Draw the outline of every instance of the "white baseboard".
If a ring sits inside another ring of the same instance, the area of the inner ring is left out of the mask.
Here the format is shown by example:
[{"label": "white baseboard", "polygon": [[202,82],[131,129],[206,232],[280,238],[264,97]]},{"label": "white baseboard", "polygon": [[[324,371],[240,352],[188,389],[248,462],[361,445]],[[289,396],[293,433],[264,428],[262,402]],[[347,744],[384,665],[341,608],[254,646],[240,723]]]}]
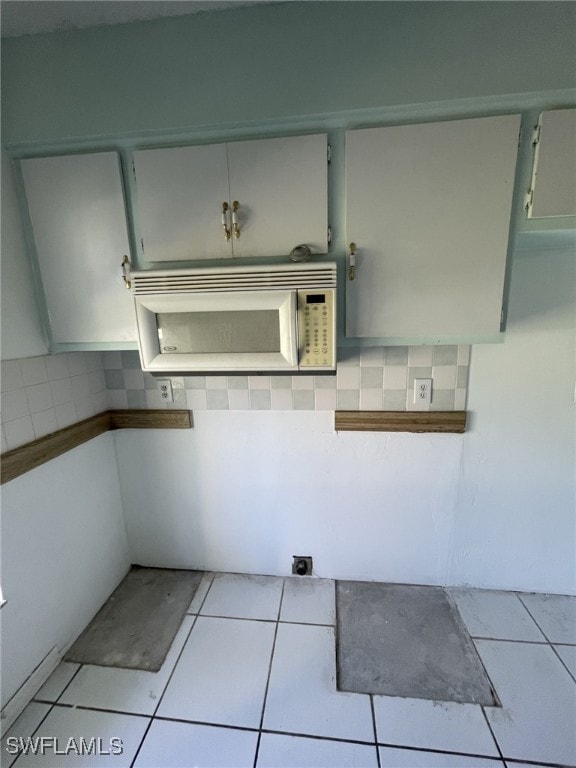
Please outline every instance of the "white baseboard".
[{"label": "white baseboard", "polygon": [[0,715],[0,736],[4,736],[7,731],[30,701],[61,661],[61,654],[55,646],[46,656],[31,674],[6,705]]}]

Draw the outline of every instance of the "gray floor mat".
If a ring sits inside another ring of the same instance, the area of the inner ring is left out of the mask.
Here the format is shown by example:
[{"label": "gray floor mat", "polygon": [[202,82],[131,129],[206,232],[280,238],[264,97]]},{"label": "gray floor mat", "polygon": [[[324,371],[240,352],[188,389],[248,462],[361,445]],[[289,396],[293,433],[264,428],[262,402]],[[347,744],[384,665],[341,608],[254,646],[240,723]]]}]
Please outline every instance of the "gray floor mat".
[{"label": "gray floor mat", "polygon": [[194,571],[133,567],[92,621],[68,651],[64,660],[79,663],[154,671],[159,670],[202,578],[204,572]]},{"label": "gray floor mat", "polygon": [[471,703],[493,706],[497,703],[492,687],[470,637],[457,612],[443,589],[436,587],[338,581],[337,586],[337,659],[338,689],[342,691]]}]

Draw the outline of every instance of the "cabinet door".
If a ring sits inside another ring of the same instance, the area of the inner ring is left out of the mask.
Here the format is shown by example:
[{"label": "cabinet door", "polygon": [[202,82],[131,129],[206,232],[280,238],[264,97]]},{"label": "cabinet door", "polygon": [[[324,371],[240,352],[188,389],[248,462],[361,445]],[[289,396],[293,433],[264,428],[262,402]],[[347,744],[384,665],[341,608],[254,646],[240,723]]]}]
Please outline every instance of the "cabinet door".
[{"label": "cabinet door", "polygon": [[528,210],[529,218],[538,218],[558,216],[576,215],[576,109],[547,111],[541,114],[539,122],[539,138],[535,147],[532,182],[532,200]]},{"label": "cabinet door", "polygon": [[347,282],[347,335],[355,337],[391,337],[432,339],[451,336],[468,337],[499,333],[520,118],[516,115],[494,117],[350,131],[346,133],[346,221],[347,241],[356,243],[356,278]]},{"label": "cabinet door", "polygon": [[232,257],[232,243],[226,240],[221,222],[222,204],[229,201],[226,144],[187,147],[143,150],[133,153],[136,179],[139,225],[143,246],[143,258],[145,262],[161,262]]},{"label": "cabinet door", "polygon": [[121,261],[129,252],[127,229],[119,163],[116,153],[101,153],[29,159],[21,161],[22,169],[38,259],[54,343],[79,343],[135,341],[137,337],[133,301],[121,278]]},{"label": "cabinet door", "polygon": [[228,156],[231,202],[239,201],[238,217],[240,237],[233,242],[234,256],[264,256],[287,255],[297,245],[306,244],[316,253],[325,253],[327,249],[327,139],[325,134],[228,143]]}]

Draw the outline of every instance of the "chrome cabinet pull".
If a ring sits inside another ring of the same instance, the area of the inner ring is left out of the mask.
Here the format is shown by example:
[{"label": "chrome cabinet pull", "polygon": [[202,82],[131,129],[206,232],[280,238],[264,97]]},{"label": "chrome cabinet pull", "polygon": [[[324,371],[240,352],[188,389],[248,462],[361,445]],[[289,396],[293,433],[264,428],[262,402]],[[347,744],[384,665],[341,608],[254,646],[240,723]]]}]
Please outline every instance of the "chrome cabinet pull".
[{"label": "chrome cabinet pull", "polygon": [[227,202],[223,202],[222,205],[221,222],[224,232],[225,241],[229,241],[231,237],[231,233],[228,224],[228,216],[229,206]]},{"label": "chrome cabinet pull", "polygon": [[235,200],[232,205],[232,226],[235,239],[239,239],[241,233],[238,224],[238,217],[237,212],[240,206],[238,201]]}]

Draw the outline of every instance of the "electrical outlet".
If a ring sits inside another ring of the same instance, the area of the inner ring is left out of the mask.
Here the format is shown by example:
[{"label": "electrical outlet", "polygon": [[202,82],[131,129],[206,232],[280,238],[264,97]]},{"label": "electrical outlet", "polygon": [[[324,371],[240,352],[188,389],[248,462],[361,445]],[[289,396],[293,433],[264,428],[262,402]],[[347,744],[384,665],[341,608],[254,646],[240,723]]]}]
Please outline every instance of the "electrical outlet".
[{"label": "electrical outlet", "polygon": [[161,401],[168,403],[173,403],[174,401],[173,391],[172,384],[170,379],[162,379],[157,381],[157,385],[160,396]]},{"label": "electrical outlet", "polygon": [[422,406],[430,405],[432,396],[432,379],[414,379],[414,404]]}]

